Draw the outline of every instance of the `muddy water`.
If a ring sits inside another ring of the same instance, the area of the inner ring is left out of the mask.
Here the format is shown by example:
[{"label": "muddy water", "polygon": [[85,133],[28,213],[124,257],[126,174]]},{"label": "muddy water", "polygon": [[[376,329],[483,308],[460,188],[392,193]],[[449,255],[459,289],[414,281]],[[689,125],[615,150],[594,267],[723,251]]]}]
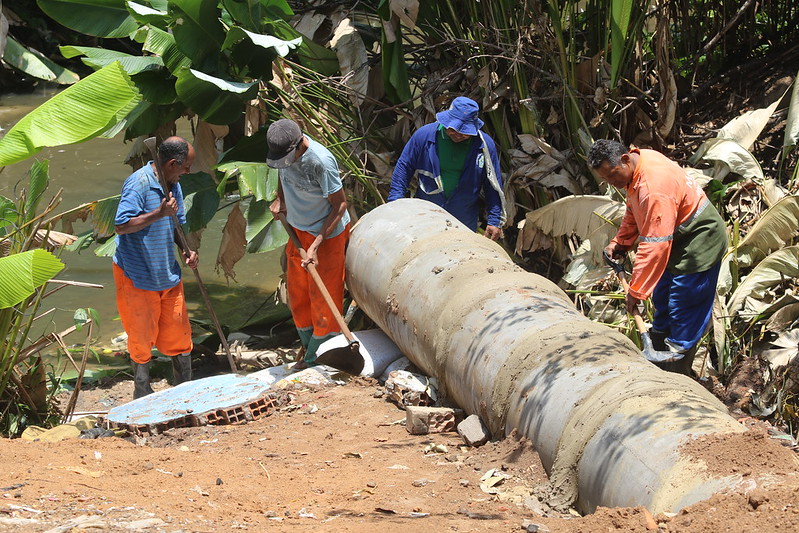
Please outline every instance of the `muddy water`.
[{"label": "muddy water", "polygon": [[[0,175],[0,195],[12,198],[27,182],[26,174],[35,159],[49,159],[51,183],[42,205],[63,187],[62,201],[56,212],[62,212],[86,202],[118,194],[124,180],[133,170],[123,162],[131,144],[124,144],[121,137],[114,139],[95,139],[75,145],[44,149],[31,159],[6,167]],[[215,273],[214,265],[228,208],[218,213],[203,235],[200,272],[211,296],[220,321],[235,330],[249,321],[270,316],[288,316],[286,308],[275,308],[270,297],[277,284],[280,273],[279,253],[247,254],[236,266],[237,282],[226,283],[224,275]],[[97,344],[104,345],[123,331],[116,308],[111,258],[95,256],[94,246],[79,253],[63,252],[62,259],[66,266],[58,278],[102,284],[104,289],[66,287],[48,298],[43,302],[42,311],[52,308],[57,310],[40,321],[35,333],[60,331],[72,325],[72,314],[77,307],[93,307],[100,313],[100,328],[96,336]],[[6,131],[22,117],[53,95],[52,91],[43,90],[31,95],[0,95],[0,128]],[[187,302],[192,318],[207,319],[207,314],[191,271],[184,268]],[[73,228],[76,234],[90,229],[89,224],[78,221]],[[66,339],[69,344],[85,342],[77,333]]]}]

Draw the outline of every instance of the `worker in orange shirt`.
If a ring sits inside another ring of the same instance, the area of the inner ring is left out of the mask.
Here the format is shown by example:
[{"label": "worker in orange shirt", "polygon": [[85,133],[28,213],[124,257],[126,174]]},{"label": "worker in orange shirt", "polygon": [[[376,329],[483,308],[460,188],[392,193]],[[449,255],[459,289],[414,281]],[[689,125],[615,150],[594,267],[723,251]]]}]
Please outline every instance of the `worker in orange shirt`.
[{"label": "worker in orange shirt", "polygon": [[637,253],[626,299],[626,309],[631,312],[644,300],[651,297],[655,311],[650,335],[656,350],[670,352],[672,362],[657,364],[664,369],[689,374],[697,346],[707,327],[711,316],[721,260],[727,249],[726,225],[699,185],[678,165],[657,151],[645,149],[629,149],[617,141],[599,140],[590,149],[587,160],[600,177],[611,185],[627,191],[626,211],[618,231],[604,251],[612,257],[621,257],[638,241]]}]

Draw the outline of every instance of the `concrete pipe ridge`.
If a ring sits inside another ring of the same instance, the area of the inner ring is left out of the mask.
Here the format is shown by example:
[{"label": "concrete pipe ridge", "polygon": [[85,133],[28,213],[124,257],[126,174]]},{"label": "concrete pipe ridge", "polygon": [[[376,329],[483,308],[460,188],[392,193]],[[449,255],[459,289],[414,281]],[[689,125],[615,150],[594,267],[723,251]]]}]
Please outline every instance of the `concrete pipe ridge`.
[{"label": "concrete pipe ridge", "polygon": [[711,393],[686,376],[663,372],[645,360],[633,343],[619,332],[585,318],[556,284],[517,267],[499,245],[471,231],[435,204],[415,199],[403,199],[380,206],[361,218],[353,230],[346,257],[347,283],[353,298],[417,366],[440,381],[442,392],[470,413],[477,413],[497,437],[516,429],[531,440],[550,476],[547,497],[556,509],[574,505],[583,513],[591,512],[598,506],[644,506],[654,513],[677,510],[743,482],[739,474],[715,475],[680,451],[681,445],[696,436],[746,431]]}]

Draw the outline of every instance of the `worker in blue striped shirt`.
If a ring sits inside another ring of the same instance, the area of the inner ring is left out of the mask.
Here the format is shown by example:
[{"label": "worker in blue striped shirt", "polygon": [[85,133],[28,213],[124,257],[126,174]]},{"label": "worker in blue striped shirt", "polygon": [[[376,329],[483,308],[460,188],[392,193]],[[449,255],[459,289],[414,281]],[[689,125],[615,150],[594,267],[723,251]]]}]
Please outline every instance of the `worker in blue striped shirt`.
[{"label": "worker in blue striped shirt", "polygon": [[[128,337],[128,346],[134,373],[134,400],[151,393],[149,366],[153,346],[172,359],[175,385],[191,379],[191,351],[193,347],[190,326],[186,309],[180,266],[175,256],[175,235],[174,214],[181,223],[185,223],[183,196],[179,181],[182,176],[190,171],[195,156],[193,146],[180,137],[170,137],[162,142],[158,151],[158,157],[169,191],[164,191],[156,174],[156,166],[152,160],[129,176],[124,183],[115,219],[116,251],[113,257],[117,304],[121,320]],[[197,253],[183,254],[183,259],[189,267],[196,268],[198,261]]]}]

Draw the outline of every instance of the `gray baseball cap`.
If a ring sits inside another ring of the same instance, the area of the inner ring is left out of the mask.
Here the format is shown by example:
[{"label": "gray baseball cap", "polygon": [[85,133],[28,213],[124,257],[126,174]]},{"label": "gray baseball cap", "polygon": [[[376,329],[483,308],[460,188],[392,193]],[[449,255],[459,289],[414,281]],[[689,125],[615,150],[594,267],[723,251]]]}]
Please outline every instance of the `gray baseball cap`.
[{"label": "gray baseball cap", "polygon": [[269,150],[266,161],[267,165],[273,168],[280,169],[289,167],[295,161],[295,153],[304,137],[299,127],[293,120],[287,119],[280,119],[270,125],[267,131],[267,141]]}]

